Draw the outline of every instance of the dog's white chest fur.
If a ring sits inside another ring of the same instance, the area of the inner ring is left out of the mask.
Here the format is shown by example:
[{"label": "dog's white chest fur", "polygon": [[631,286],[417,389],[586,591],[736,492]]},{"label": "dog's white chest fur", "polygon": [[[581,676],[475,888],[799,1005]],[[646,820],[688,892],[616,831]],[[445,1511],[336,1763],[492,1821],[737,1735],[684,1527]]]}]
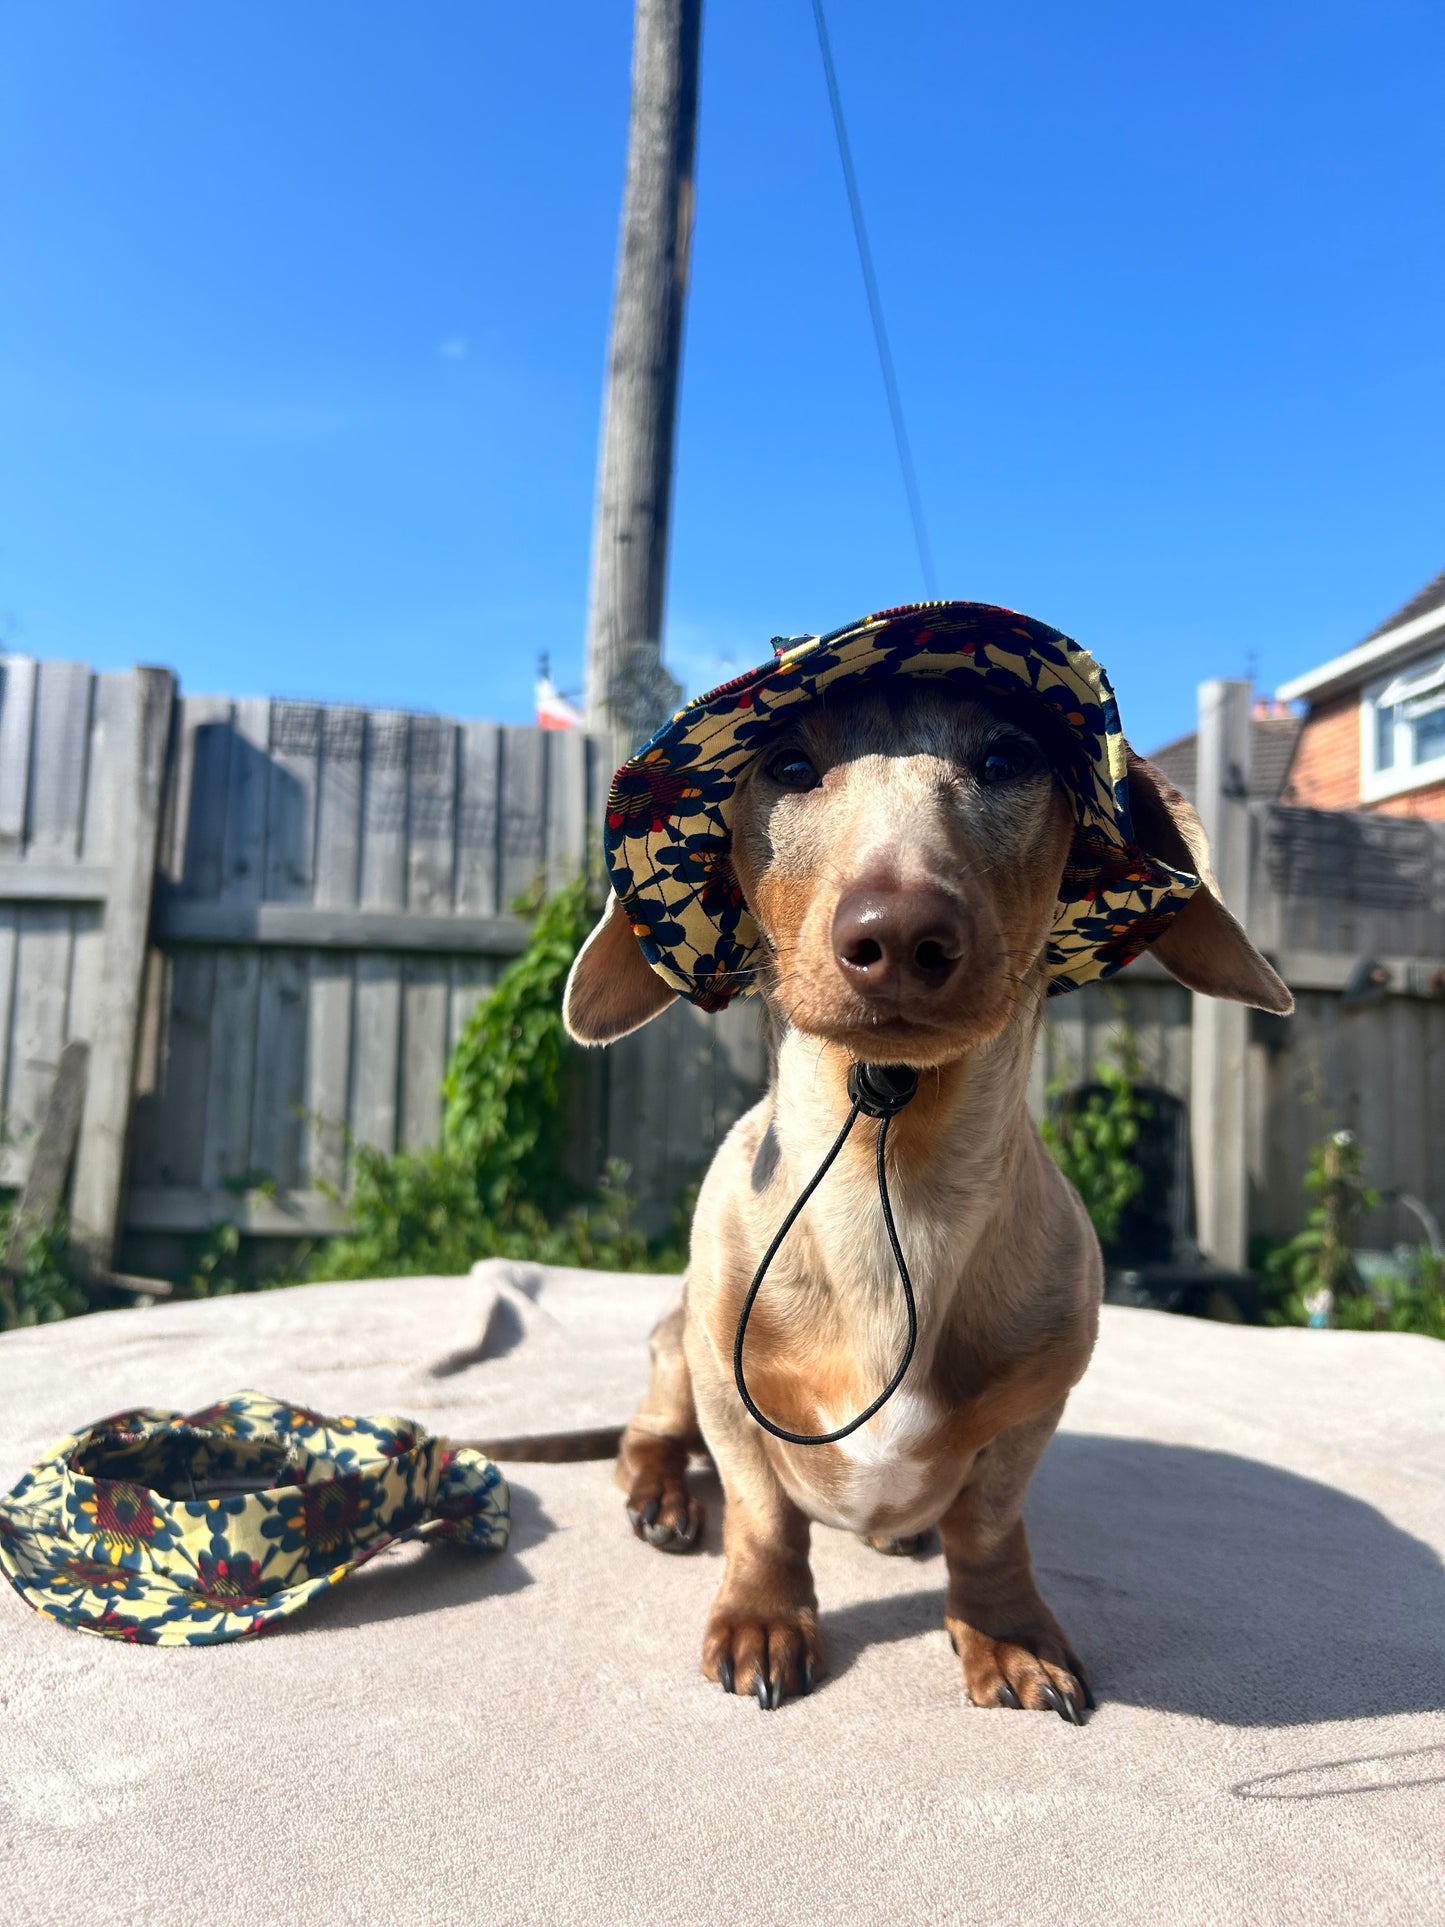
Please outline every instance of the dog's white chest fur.
[{"label": "dog's white chest fur", "polygon": [[[882,1514],[891,1519],[907,1514],[924,1496],[931,1468],[918,1453],[937,1429],[943,1415],[935,1398],[901,1388],[874,1418],[836,1446],[846,1464],[846,1479],[839,1485],[834,1460],[825,1490],[808,1486],[808,1510],[822,1522],[854,1531],[868,1531]],[[822,1411],[818,1429],[831,1432],[848,1421],[849,1413]]]}]

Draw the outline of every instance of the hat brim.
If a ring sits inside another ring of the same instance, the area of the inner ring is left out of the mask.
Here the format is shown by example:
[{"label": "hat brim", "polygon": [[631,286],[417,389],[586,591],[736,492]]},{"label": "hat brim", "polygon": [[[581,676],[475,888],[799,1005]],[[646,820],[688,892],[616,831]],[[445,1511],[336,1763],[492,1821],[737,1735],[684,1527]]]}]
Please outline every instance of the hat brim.
[{"label": "hat brim", "polygon": [[[255,1635],[303,1607],[390,1547],[413,1540],[457,1537],[476,1550],[502,1550],[509,1536],[509,1493],[498,1467],[480,1451],[449,1447],[445,1457],[445,1497],[435,1512],[401,1528],[347,1543],[334,1564],[288,1584],[262,1590],[255,1584],[255,1561],[241,1554],[165,1569],[118,1548],[105,1558],[77,1545],[65,1501],[66,1468],[91,1434],[83,1432],[61,1441],[0,1501],[0,1569],[21,1598],[38,1613],[77,1630],[132,1643],[171,1646],[221,1643]],[[258,1394],[245,1394],[232,1403],[283,1411],[289,1408]],[[149,1412],[132,1417],[174,1422],[180,1416]],[[395,1420],[358,1422],[394,1426]]]},{"label": "hat brim", "polygon": [[1053,762],[1073,802],[1077,826],[1045,958],[1051,995],[1115,973],[1157,937],[1199,887],[1199,877],[1165,864],[1137,846],[1130,811],[1126,746],[1108,677],[1090,653],[1048,625],[991,605],[945,601],[885,611],[824,637],[810,637],[680,709],[618,772],[609,795],[603,847],[610,880],[648,963],[670,986],[703,1009],[716,1010],[752,990],[766,951],[731,862],[732,806],[743,776],[793,709],[829,694],[901,677],[921,680],[953,694],[1022,703],[1039,718]]}]

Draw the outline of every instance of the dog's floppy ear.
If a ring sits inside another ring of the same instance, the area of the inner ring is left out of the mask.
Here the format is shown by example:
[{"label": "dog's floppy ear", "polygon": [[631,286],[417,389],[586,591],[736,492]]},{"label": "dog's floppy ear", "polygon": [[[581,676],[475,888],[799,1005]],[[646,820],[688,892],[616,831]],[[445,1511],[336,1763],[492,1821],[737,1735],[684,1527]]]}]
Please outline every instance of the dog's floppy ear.
[{"label": "dog's floppy ear", "polygon": [[617,896],[613,892],[598,924],[573,962],[564,990],[563,1019],[572,1040],[585,1045],[601,1045],[615,1041],[649,1021],[674,1001],[677,994],[648,965]]},{"label": "dog's floppy ear", "polygon": [[1293,995],[1252,943],[1241,925],[1224,905],[1212,873],[1207,837],[1192,805],[1156,767],[1130,750],[1128,757],[1130,800],[1136,839],[1147,852],[1175,868],[1192,871],[1201,878],[1201,887],[1149,949],[1180,983],[1194,990],[1287,1016],[1293,1009]]}]

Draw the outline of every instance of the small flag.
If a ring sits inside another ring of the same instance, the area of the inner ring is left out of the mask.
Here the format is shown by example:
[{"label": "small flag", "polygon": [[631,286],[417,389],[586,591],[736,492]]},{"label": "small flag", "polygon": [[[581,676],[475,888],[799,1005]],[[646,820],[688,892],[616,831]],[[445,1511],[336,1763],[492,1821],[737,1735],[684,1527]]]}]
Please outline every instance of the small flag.
[{"label": "small flag", "polygon": [[536,717],[537,726],[545,730],[565,730],[581,728],[585,718],[577,706],[558,690],[551,679],[549,657],[544,653],[540,659],[535,691]]}]

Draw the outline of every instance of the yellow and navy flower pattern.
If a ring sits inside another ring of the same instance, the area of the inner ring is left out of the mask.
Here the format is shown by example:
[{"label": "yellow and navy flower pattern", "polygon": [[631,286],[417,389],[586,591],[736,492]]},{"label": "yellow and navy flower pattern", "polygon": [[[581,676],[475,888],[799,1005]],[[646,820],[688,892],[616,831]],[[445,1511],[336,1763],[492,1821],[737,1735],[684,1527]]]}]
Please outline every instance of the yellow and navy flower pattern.
[{"label": "yellow and navy flower pattern", "polygon": [[1130,809],[1126,747],[1111,686],[1101,664],[1071,639],[1042,623],[993,605],[953,601],[911,605],[881,612],[826,636],[775,640],[775,658],[685,705],[618,772],[610,789],[603,846],[611,882],[647,961],[668,984],[704,1010],[717,1010],[752,990],[765,948],[731,866],[731,807],[740,779],[789,711],[846,683],[851,689],[907,675],[963,696],[995,696],[1034,707],[1075,810],[1076,829],[1047,949],[1051,995],[1115,973],[1153,942],[1199,887],[1198,877],[1162,863],[1135,843]]},{"label": "yellow and navy flower pattern", "polygon": [[188,1415],[148,1408],[121,1412],[58,1443],[0,1503],[0,1569],[35,1610],[80,1630],[140,1644],[200,1645],[250,1636],[301,1607],[388,1547],[409,1539],[445,1539],[483,1552],[505,1548],[509,1532],[509,1491],[496,1465],[476,1450],[454,1447],[404,1417],[333,1418],[249,1391]]}]

